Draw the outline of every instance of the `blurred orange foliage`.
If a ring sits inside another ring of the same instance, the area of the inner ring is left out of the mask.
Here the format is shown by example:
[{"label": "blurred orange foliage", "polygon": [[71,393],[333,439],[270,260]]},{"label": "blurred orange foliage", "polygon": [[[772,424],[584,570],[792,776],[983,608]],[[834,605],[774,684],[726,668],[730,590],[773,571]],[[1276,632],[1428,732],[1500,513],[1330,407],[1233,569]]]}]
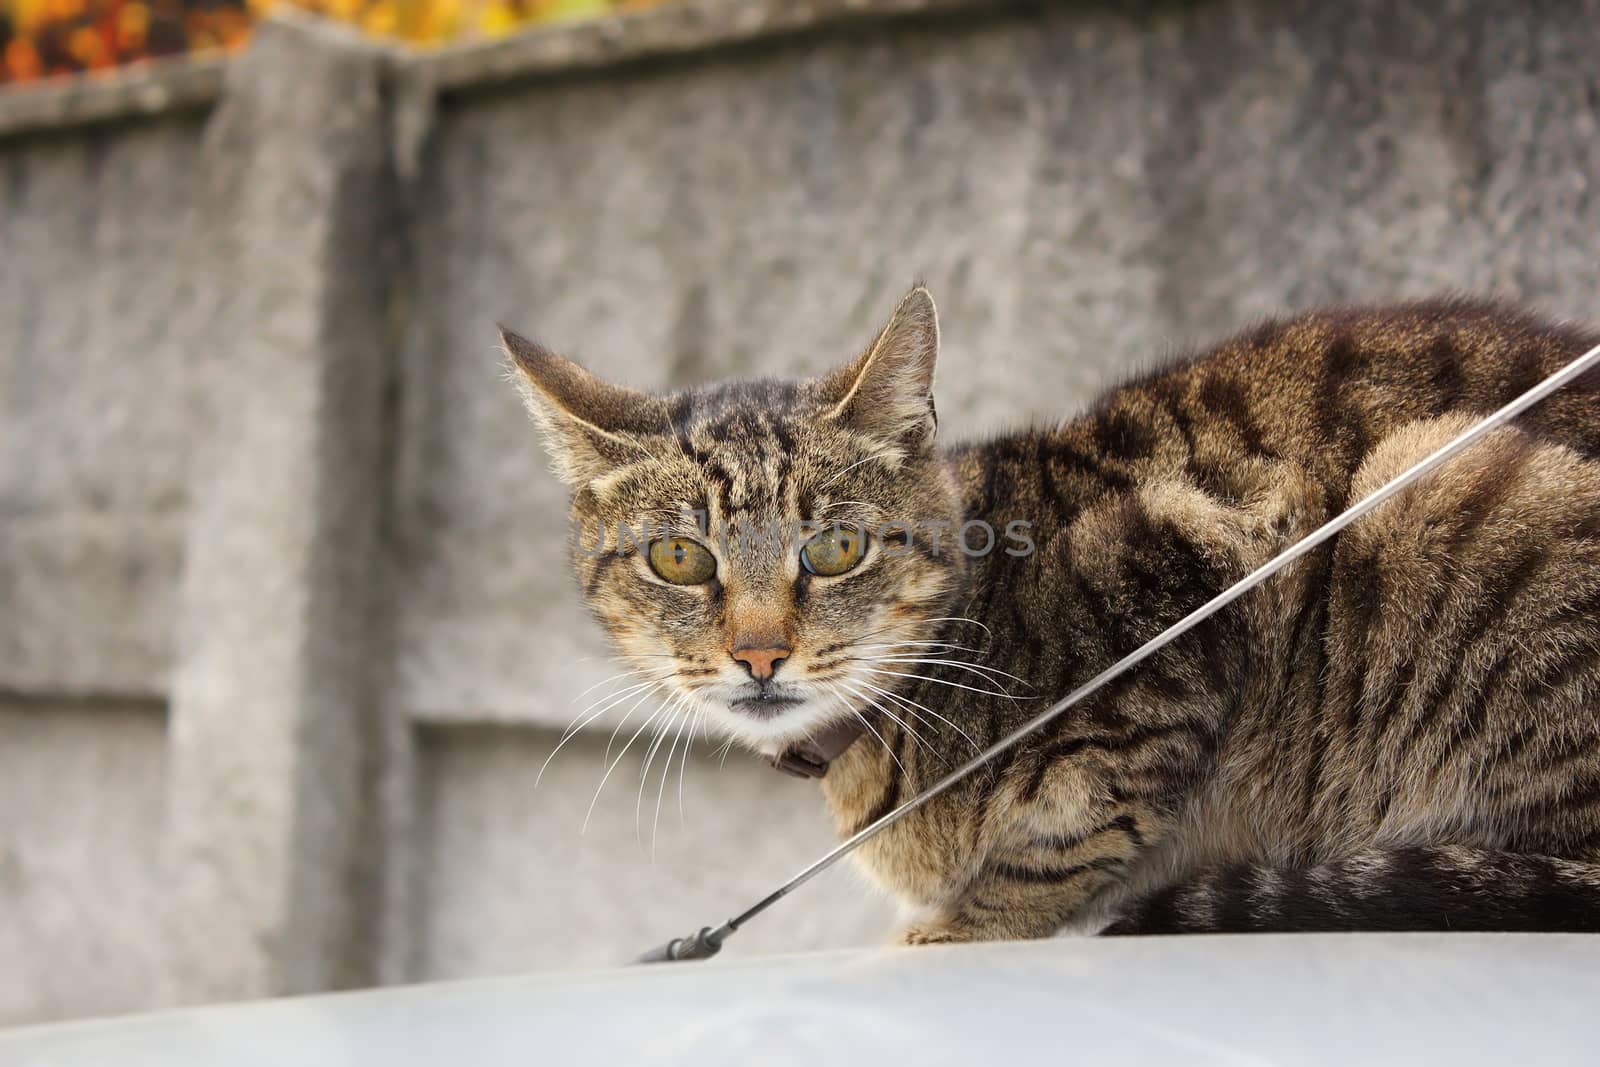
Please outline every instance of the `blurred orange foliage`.
[{"label": "blurred orange foliage", "polygon": [[530,25],[653,7],[671,0],[0,0],[0,84],[27,81],[53,75],[99,71],[156,57],[243,47],[255,21],[276,5],[292,6],[356,25],[372,35],[423,44],[499,36]]}]

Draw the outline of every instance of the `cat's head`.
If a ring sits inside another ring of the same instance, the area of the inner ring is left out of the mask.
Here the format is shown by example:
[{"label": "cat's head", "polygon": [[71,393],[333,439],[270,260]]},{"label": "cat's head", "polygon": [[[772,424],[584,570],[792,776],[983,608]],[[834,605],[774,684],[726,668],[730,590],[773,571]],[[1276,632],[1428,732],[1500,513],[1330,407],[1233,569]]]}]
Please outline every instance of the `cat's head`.
[{"label": "cat's head", "polygon": [[659,397],[602,381],[561,356],[507,331],[502,338],[526,400],[571,494],[570,554],[589,607],[640,679],[660,684],[655,694],[699,712],[708,726],[769,753],[852,717],[900,681],[890,660],[933,640],[958,581],[962,555],[949,547],[960,516],[954,482],[934,449],[936,422],[932,390],[938,343],[937,311],[927,290],[909,292],[865,352],[839,369],[813,381],[734,381]]}]

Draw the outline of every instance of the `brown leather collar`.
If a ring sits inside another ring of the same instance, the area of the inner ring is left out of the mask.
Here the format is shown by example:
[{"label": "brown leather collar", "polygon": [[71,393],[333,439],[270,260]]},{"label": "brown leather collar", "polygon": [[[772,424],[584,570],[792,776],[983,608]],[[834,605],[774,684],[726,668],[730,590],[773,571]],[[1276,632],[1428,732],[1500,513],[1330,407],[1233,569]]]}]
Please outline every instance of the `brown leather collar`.
[{"label": "brown leather collar", "polygon": [[815,737],[788,747],[770,760],[775,768],[796,777],[821,780],[827,773],[830,764],[845,752],[868,729],[865,721],[858,717],[852,717],[829,727]]}]

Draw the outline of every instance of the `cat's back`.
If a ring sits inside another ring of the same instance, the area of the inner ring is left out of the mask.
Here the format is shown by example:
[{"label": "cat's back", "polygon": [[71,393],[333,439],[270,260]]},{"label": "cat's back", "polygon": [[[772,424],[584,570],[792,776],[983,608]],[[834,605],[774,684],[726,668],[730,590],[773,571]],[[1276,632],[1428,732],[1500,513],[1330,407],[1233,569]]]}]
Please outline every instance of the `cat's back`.
[{"label": "cat's back", "polygon": [[[1224,507],[1258,495],[1268,484],[1306,480],[1320,500],[1312,517],[1320,521],[1349,503],[1352,478],[1378,447],[1404,426],[1448,416],[1482,416],[1504,405],[1600,342],[1600,330],[1546,319],[1509,305],[1457,297],[1429,301],[1322,309],[1262,322],[1205,349],[1195,350],[1109,390],[1085,413],[1052,427],[1024,430],[954,447],[949,453],[967,515],[1026,516],[1041,544],[1067,531],[1081,516],[1158,481],[1190,484]],[[1518,429],[1588,457],[1600,457],[1600,373],[1592,371],[1518,418]]]},{"label": "cat's back", "polygon": [[[1117,425],[1143,420],[1151,446],[1179,443],[1200,465],[1257,459],[1299,461],[1332,481],[1345,484],[1373,448],[1400,426],[1448,414],[1482,414],[1497,409],[1599,342],[1600,332],[1544,319],[1506,304],[1451,298],[1389,305],[1338,307],[1265,322],[1108,393],[1089,419],[1100,441],[1115,441]],[[1524,427],[1588,454],[1600,454],[1600,378],[1592,373],[1524,416]]]}]

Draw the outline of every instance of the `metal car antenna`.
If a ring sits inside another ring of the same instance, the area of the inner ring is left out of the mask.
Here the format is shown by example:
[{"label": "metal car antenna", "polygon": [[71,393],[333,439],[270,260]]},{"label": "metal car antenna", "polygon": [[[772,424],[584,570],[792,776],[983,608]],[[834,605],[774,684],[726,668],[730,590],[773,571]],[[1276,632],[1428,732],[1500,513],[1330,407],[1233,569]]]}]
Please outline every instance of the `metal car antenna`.
[{"label": "metal car antenna", "polygon": [[1134,651],[1113,663],[1027,722],[904,803],[849,837],[754,904],[717,926],[707,926],[686,937],[676,938],[640,956],[638,963],[706,959],[716,954],[726,940],[752,919],[875,836],[918,809],[1103,686],[1122,675],[1331,538],[1446,461],[1600,363],[1600,346],[1596,346],[1463,432],[1226,589]]}]

